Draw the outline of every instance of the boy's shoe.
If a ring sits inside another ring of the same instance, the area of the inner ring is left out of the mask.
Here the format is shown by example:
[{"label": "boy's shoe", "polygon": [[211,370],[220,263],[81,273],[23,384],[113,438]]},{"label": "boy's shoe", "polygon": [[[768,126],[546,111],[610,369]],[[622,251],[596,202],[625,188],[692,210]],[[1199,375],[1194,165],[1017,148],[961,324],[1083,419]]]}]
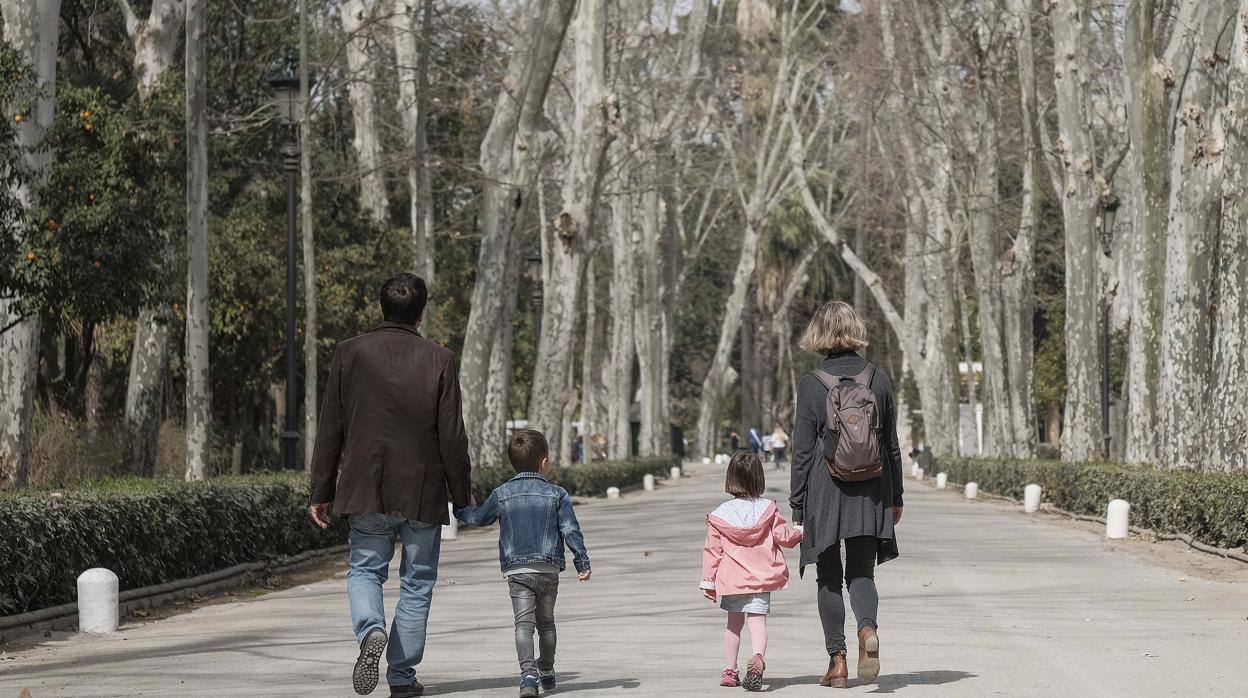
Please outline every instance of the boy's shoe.
[{"label": "boy's shoe", "polygon": [[539,678],[536,676],[523,676],[521,682],[519,694],[521,698],[536,698],[539,694]]},{"label": "boy's shoe", "polygon": [[556,674],[552,671],[550,672],[542,672],[539,677],[541,689],[544,691],[549,691],[556,688]]},{"label": "boy's shoe", "polygon": [[367,695],[373,692],[377,685],[379,677],[378,663],[387,646],[387,634],[382,628],[374,628],[366,636],[361,644],[361,648],[353,672],[353,687],[358,695]]},{"label": "boy's shoe", "polygon": [[761,690],[762,686],[763,671],[765,670],[765,664],[761,654],[755,654],[751,659],[747,665],[746,677],[742,680],[741,685],[745,690],[753,692]]},{"label": "boy's shoe", "polygon": [[424,694],[424,686],[414,679],[412,684],[398,686],[390,685],[390,698],[418,698]]},{"label": "boy's shoe", "polygon": [[731,668],[725,668],[722,673],[719,685],[722,687],[736,687],[740,685],[738,671]]}]

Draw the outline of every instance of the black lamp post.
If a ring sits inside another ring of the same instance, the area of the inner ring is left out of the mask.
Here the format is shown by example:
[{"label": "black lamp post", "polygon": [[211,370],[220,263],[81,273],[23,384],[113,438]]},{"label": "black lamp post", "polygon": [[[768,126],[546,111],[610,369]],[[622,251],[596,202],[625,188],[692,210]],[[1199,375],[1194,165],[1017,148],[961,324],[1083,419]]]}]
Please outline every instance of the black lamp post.
[{"label": "black lamp post", "polygon": [[542,254],[540,240],[537,240],[525,260],[529,268],[532,284],[532,300],[534,311],[534,326],[535,352],[540,346],[542,317],[544,300],[544,294],[542,268]]},{"label": "black lamp post", "polygon": [[[1111,439],[1109,414],[1110,386],[1109,358],[1110,354],[1110,304],[1107,292],[1102,297],[1102,327],[1101,360],[1102,367],[1101,384],[1102,391],[1101,402],[1101,410],[1103,437],[1103,456],[1107,461],[1110,456],[1110,447]],[[1101,246],[1105,257],[1111,256],[1116,214],[1121,202],[1117,196],[1110,194],[1101,199]]]},{"label": "black lamp post", "polygon": [[274,63],[269,72],[268,83],[274,92],[274,104],[286,139],[281,148],[287,188],[286,287],[286,399],[285,424],[282,436],[284,469],[297,470],[298,420],[296,326],[296,181],[299,168],[300,151],[298,141],[298,127],[301,117],[300,83],[298,58],[293,48],[288,48],[284,56]]}]

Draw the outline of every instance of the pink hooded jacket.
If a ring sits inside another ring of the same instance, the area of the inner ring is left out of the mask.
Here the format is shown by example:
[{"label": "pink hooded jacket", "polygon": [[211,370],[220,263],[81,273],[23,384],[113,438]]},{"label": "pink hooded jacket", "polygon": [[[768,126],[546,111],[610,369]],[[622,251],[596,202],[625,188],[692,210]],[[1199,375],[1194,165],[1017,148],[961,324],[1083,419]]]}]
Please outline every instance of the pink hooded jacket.
[{"label": "pink hooded jacket", "polygon": [[707,515],[707,537],[704,549],[701,589],[715,589],[717,596],[775,591],[787,587],[788,569],[780,547],[794,548],[801,540],[801,531],[787,527],[787,521],[779,514],[773,500],[755,523],[747,528],[735,526],[713,515]]}]

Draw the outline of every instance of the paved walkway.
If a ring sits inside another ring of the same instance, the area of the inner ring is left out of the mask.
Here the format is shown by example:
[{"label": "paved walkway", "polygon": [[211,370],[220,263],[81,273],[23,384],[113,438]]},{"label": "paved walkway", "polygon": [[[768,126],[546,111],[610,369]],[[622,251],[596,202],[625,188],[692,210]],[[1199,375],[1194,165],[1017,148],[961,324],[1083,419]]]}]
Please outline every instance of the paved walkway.
[{"label": "paved walkway", "polygon": [[[986,503],[971,503],[908,481],[906,518],[901,525],[901,557],[879,569],[882,674],[875,686],[850,689],[854,693],[978,696],[989,695],[1062,696],[1243,695],[1248,682],[1248,583],[1204,581],[1124,552],[1091,534]],[[720,468],[697,466],[691,479],[614,501],[597,501],[578,507],[594,564],[594,579],[583,585],[566,576],[558,605],[561,693],[589,696],[736,695],[715,686],[720,667],[723,614],[697,592],[704,514],[722,500]],[[342,575],[326,581],[126,629],[112,638],[60,638],[0,664],[0,698],[9,698],[28,686],[34,698],[49,696],[349,696],[354,655]],[[420,674],[431,695],[515,696],[517,688],[509,599],[497,569],[495,533],[487,530],[444,546],[441,582],[435,594],[428,653]],[[767,678],[769,690],[786,695],[830,695],[813,684],[826,666],[811,578],[798,580],[774,596]],[[786,476],[772,477],[769,492],[782,500]]]}]

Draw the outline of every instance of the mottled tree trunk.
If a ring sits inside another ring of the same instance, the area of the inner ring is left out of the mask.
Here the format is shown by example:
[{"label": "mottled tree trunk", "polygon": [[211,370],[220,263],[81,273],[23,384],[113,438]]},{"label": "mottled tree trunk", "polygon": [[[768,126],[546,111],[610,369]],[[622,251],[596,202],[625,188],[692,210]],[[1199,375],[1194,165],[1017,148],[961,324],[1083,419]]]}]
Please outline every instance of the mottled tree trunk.
[{"label": "mottled tree trunk", "polygon": [[[37,315],[21,319],[21,298],[0,299],[0,327],[11,327],[0,335],[0,489],[24,485],[27,479],[39,349],[40,321]],[[42,90],[34,105],[34,113],[18,131],[26,165],[34,175],[33,185],[37,187],[47,180],[49,163],[49,152],[38,147],[52,123],[55,105],[57,55],[60,0],[2,0],[0,10],[4,23],[3,40],[33,66],[36,79]],[[15,194],[26,210],[35,211],[39,205],[36,191],[20,186]]]},{"label": "mottled tree trunk", "polygon": [[[1248,343],[1244,336],[1248,323],[1248,203],[1244,199],[1243,185],[1248,179],[1245,162],[1248,157],[1248,124],[1241,108],[1227,110],[1224,122],[1226,134],[1226,171],[1222,181],[1224,209],[1218,249],[1216,325],[1213,360],[1211,404],[1216,406],[1215,415],[1210,421],[1207,468],[1215,470],[1248,470]],[[1241,0],[1234,26],[1234,40],[1229,55],[1229,105],[1248,105],[1248,0]]]},{"label": "mottled tree trunk", "polygon": [[639,456],[658,456],[670,450],[669,423],[666,400],[663,352],[665,345],[665,262],[662,252],[662,202],[657,190],[660,176],[653,160],[643,170],[649,183],[638,198],[640,210],[633,213],[639,218],[637,254],[640,273],[640,291],[635,309],[634,329],[639,369]]},{"label": "mottled tree trunk", "polygon": [[411,235],[416,271],[429,285],[433,285],[435,269],[433,231],[433,204],[431,183],[427,160],[427,136],[430,53],[433,39],[432,30],[433,0],[396,0],[394,37],[405,139],[410,158],[407,170]]},{"label": "mottled tree trunk", "polygon": [[513,313],[505,305],[508,258],[512,238],[518,234],[519,215],[531,191],[536,172],[537,126],[563,40],[576,0],[532,0],[524,13],[525,25],[516,37],[512,55],[487,133],[481,146],[480,163],[483,177],[478,224],[481,239],[461,362],[461,381],[464,399],[464,415],[473,462],[480,462],[483,444],[495,437],[482,431],[486,423],[485,397],[489,383],[493,352],[505,350],[495,346],[499,325],[511,325]]},{"label": "mottled tree trunk", "polygon": [[1090,13],[1088,0],[1057,0],[1048,4],[1054,42],[1056,107],[1060,134],[1056,146],[1062,165],[1062,199],[1065,239],[1067,390],[1062,448],[1063,461],[1085,461],[1098,457],[1102,451],[1100,324],[1102,292],[1099,260],[1102,255],[1097,237],[1097,220],[1104,183],[1098,182],[1091,130],[1090,82],[1091,78],[1088,50]]},{"label": "mottled tree trunk", "polygon": [[377,127],[374,85],[377,79],[376,56],[370,54],[370,46],[375,43],[373,35],[385,3],[381,0],[345,0],[341,6],[340,15],[343,29],[347,36],[345,51],[349,76],[348,94],[351,107],[354,132],[353,143],[359,169],[360,190],[359,195],[360,208],[375,224],[386,225],[389,221],[389,207],[382,161],[380,134]]},{"label": "mottled tree trunk", "polygon": [[602,373],[607,364],[604,360],[601,314],[598,307],[598,293],[594,261],[592,255],[587,264],[585,284],[585,334],[582,351],[581,406],[581,434],[583,441],[583,458],[586,463],[591,459],[590,443],[593,436],[603,431],[605,418],[602,413]]},{"label": "mottled tree trunk", "polygon": [[[312,169],[311,106],[310,95],[308,36],[308,0],[299,0],[300,24],[300,58],[299,65],[301,110],[300,137],[300,193],[305,321],[304,326],[304,374],[303,441],[305,469],[311,469],[317,431],[319,370],[318,365],[319,324],[316,278]],[[235,453],[242,453],[239,447]]]},{"label": "mottled tree trunk", "polygon": [[[606,384],[607,408],[607,423],[606,430],[608,456],[612,459],[628,458],[630,449],[630,409],[634,394],[632,377],[636,348],[634,337],[635,330],[633,309],[637,301],[637,285],[632,227],[632,197],[625,193],[611,197],[611,230],[613,270],[610,292],[611,321],[608,377]],[[628,167],[623,167],[620,178],[627,188]]]},{"label": "mottled tree trunk", "polygon": [[[128,471],[146,477],[154,476],[157,445],[164,404],[163,390],[170,358],[170,315],[164,303],[147,304],[140,310],[131,354],[124,412],[126,466]],[[140,101],[146,103],[161,76],[176,63],[177,51],[185,20],[186,3],[175,0],[157,0],[153,2],[147,20],[140,20],[126,0],[117,0],[124,16],[126,29],[134,48],[134,64]],[[176,258],[172,233],[164,231],[165,257]]]},{"label": "mottled tree trunk", "polygon": [[1182,53],[1189,55],[1187,75],[1177,97],[1178,113],[1173,132],[1170,171],[1171,187],[1165,253],[1159,404],[1168,407],[1159,411],[1159,460],[1166,467],[1199,468],[1204,466],[1209,423],[1220,419],[1221,406],[1211,413],[1209,400],[1213,347],[1213,327],[1210,309],[1214,296],[1214,266],[1222,201],[1225,137],[1222,124],[1220,63],[1205,58],[1215,54],[1231,5],[1227,0],[1203,3],[1193,22],[1175,29],[1184,33]]},{"label": "mottled tree trunk", "polygon": [[574,106],[569,136],[571,148],[562,188],[562,211],[554,218],[553,230],[543,230],[545,301],[541,318],[540,340],[535,365],[528,414],[532,427],[544,431],[553,444],[562,444],[565,406],[575,391],[572,369],[582,282],[597,222],[596,212],[615,115],[615,99],[606,86],[605,6],[601,3],[581,2],[573,24],[572,34],[575,75],[573,88]]},{"label": "mottled tree trunk", "polygon": [[1034,457],[1037,431],[1034,414],[1033,386],[1034,382],[1034,298],[1034,246],[1039,188],[1037,184],[1037,155],[1039,151],[1038,120],[1040,116],[1036,102],[1036,81],[1032,33],[1030,0],[1010,0],[1010,11],[1014,14],[1020,117],[1022,124],[1023,164],[1019,223],[1014,243],[999,260],[1002,282],[1002,302],[1008,389],[1011,406],[1011,434],[1009,455],[1019,458]]},{"label": "mottled tree trunk", "polygon": [[[506,452],[507,443],[506,424],[511,417],[510,393],[513,364],[514,323],[506,322],[495,326],[492,342],[495,348],[490,357],[488,381],[484,398],[485,417],[481,429],[480,455],[474,462],[486,466],[503,466],[507,465]],[[520,273],[519,254],[519,236],[514,236],[511,242],[504,273],[502,311],[506,317],[513,317],[516,309]]]},{"label": "mottled tree trunk", "polygon": [[186,432],[187,446],[185,478],[190,481],[203,480],[207,469],[211,415],[209,367],[210,318],[208,304],[209,289],[208,184],[206,109],[207,89],[206,0],[188,0],[186,20],[186,81],[187,203],[187,290],[186,313]]}]

